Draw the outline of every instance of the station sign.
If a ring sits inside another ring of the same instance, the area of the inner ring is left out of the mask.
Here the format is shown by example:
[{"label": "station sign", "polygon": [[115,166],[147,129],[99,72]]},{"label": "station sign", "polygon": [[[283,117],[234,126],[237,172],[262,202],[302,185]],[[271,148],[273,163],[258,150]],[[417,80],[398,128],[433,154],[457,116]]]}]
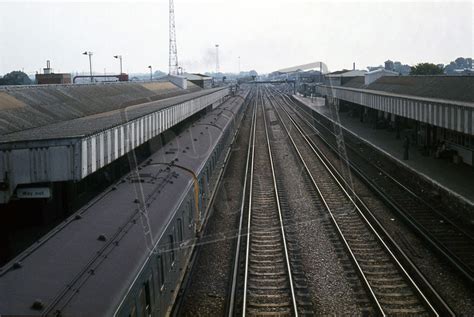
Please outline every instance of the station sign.
[{"label": "station sign", "polygon": [[45,198],[50,198],[51,196],[51,191],[49,187],[37,187],[33,188],[18,188],[17,191],[17,197],[21,199]]}]

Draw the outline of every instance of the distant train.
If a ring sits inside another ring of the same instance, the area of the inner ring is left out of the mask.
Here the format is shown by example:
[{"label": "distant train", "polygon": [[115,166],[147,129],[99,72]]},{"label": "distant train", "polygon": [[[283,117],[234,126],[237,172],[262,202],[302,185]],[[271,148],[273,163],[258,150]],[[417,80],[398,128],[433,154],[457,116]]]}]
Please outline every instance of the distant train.
[{"label": "distant train", "polygon": [[20,255],[0,269],[0,315],[104,316],[161,316],[169,313],[186,270],[195,243],[196,233],[200,231],[228,154],[229,147],[237,131],[247,103],[248,90],[228,100],[202,117],[117,183],[109,188]]}]

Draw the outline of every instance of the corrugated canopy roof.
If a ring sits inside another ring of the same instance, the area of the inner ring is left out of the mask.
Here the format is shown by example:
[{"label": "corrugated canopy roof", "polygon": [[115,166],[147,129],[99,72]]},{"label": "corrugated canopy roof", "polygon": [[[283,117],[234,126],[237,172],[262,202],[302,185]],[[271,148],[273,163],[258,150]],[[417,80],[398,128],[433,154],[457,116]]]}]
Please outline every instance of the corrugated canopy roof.
[{"label": "corrugated canopy roof", "polygon": [[328,70],[327,65],[323,62],[312,62],[314,63],[305,64],[292,67],[290,67],[278,70],[278,72],[283,73],[288,73],[300,71],[315,70],[320,70],[321,65],[322,67],[322,72],[327,74]]},{"label": "corrugated canopy roof", "polygon": [[363,78],[355,78],[347,82],[343,87],[375,90],[405,95],[411,95],[420,97],[449,100],[467,102],[474,102],[474,76],[386,76],[378,79],[374,82],[365,86]]}]

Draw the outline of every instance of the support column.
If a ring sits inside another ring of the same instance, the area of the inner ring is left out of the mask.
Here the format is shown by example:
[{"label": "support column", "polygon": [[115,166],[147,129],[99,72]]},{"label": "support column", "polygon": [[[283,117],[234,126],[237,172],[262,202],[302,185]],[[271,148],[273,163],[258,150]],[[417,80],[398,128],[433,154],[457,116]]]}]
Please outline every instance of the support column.
[{"label": "support column", "polygon": [[395,115],[395,123],[396,135],[396,139],[399,140],[401,138],[400,133],[401,128],[400,125],[401,127],[400,117],[397,115]]}]

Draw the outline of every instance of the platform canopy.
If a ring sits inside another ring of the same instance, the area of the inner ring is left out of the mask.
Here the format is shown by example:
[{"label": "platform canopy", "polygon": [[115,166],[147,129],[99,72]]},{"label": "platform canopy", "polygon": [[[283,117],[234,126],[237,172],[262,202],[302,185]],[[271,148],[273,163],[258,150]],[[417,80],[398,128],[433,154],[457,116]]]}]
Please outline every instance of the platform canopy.
[{"label": "platform canopy", "polygon": [[328,73],[328,69],[326,64],[324,62],[316,61],[318,62],[314,62],[306,64],[285,68],[278,70],[279,73],[289,73],[305,71],[309,71],[313,70],[320,71],[322,67],[322,73]]}]

